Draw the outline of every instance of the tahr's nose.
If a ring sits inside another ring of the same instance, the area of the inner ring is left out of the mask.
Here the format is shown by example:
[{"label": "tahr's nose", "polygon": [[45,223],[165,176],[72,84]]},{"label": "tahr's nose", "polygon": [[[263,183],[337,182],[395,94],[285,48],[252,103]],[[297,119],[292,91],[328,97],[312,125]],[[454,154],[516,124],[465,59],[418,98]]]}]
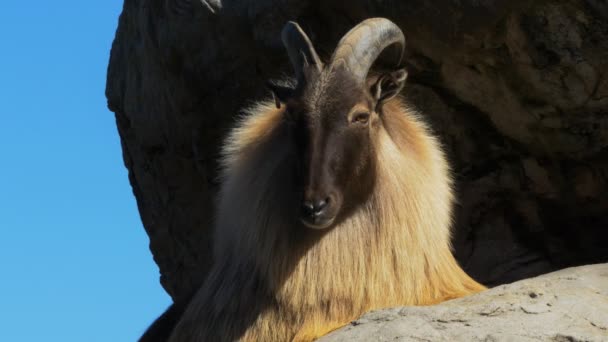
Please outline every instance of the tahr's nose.
[{"label": "tahr's nose", "polygon": [[327,198],[309,200],[305,200],[302,205],[302,210],[304,215],[310,217],[317,217],[323,214],[323,213],[330,201],[329,197],[325,197]]}]

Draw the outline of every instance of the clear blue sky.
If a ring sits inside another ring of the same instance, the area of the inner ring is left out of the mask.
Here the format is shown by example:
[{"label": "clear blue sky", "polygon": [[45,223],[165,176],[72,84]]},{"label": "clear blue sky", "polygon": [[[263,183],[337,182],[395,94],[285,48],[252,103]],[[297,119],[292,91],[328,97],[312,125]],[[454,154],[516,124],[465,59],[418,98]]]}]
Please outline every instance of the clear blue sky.
[{"label": "clear blue sky", "polygon": [[105,341],[135,341],[145,328],[171,302],[159,284],[158,271],[148,247],[148,239],[142,226],[123,162],[113,113],[108,111],[104,94],[106,69],[111,45],[123,0],[84,1],[50,0],[16,1],[2,0],[0,7],[0,341]]}]

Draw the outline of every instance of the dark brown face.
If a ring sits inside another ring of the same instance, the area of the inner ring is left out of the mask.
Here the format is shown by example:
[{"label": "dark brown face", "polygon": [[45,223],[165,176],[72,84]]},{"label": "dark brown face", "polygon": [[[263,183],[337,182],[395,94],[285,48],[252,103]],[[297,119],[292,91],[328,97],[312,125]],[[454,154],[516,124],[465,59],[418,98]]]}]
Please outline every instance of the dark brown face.
[{"label": "dark brown face", "polygon": [[296,170],[301,199],[300,220],[305,226],[314,229],[325,229],[346,217],[369,197],[374,186],[376,161],[375,146],[376,135],[381,123],[379,99],[372,95],[375,86],[359,86],[345,75],[334,74],[332,78],[322,79],[328,75],[321,74],[316,77],[303,89],[291,95],[285,102],[287,106],[286,120],[288,121],[297,152],[298,165]]},{"label": "dark brown face", "polygon": [[295,22],[286,23],[281,33],[281,38],[293,67],[297,84],[295,88],[270,84],[277,106],[287,105],[286,119],[290,124],[295,148],[297,186],[301,190],[300,219],[306,226],[315,229],[325,229],[346,216],[371,194],[374,186],[376,161],[374,148],[377,133],[382,121],[382,103],[399,93],[407,74],[402,68],[375,78],[369,78],[369,70],[385,49],[391,46],[397,47],[396,66],[400,65],[405,45],[405,38],[402,31],[396,24],[385,18],[370,18],[361,22],[346,33],[338,43],[326,66],[318,56],[311,41],[302,28]]}]

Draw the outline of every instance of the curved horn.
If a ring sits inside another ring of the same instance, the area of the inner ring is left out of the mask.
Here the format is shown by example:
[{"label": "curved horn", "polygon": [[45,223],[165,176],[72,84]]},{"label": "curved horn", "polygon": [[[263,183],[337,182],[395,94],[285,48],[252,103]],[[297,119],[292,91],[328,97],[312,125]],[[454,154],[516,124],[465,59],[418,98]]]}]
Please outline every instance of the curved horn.
[{"label": "curved horn", "polygon": [[403,33],[399,27],[390,20],[383,18],[371,18],[362,22],[349,31],[340,41],[331,59],[331,68],[342,65],[355,76],[359,82],[365,82],[369,69],[384,49],[391,45],[396,44],[399,49],[399,59],[396,65],[400,65],[405,45],[405,38]]},{"label": "curved horn", "polygon": [[301,28],[296,22],[290,21],[284,26],[282,33],[282,41],[287,50],[290,60],[292,64],[298,81],[302,80],[303,76],[303,71],[305,67],[311,64],[315,65],[318,71],[322,71],[323,65],[314,48],[310,40]]}]

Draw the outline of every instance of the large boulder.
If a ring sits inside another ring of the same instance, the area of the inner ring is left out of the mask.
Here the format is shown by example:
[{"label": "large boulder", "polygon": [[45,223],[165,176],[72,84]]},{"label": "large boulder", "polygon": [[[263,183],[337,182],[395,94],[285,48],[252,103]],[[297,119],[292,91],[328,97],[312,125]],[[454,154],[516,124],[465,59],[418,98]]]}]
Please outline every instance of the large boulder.
[{"label": "large boulder", "polygon": [[435,306],[394,308],[370,312],[347,326],[320,339],[319,342],[415,341],[446,341],[493,342],[508,341],[599,342],[608,341],[608,263],[568,269],[502,286],[471,296],[450,301]]},{"label": "large boulder", "polygon": [[217,187],[217,153],[222,140],[243,107],[270,95],[264,87],[265,80],[292,73],[279,34],[286,20],[297,20],[312,38],[321,55],[327,57],[340,37],[358,22],[372,16],[388,17],[402,27],[408,40],[407,59],[410,80],[403,93],[414,108],[420,111],[430,122],[444,144],[454,169],[458,193],[454,235],[455,254],[467,272],[483,283],[493,286],[574,265],[608,261],[608,30],[608,4],[604,1],[584,0],[528,1],[514,0],[376,1],[214,0],[125,0],[109,63],[107,85],[108,106],[115,114],[129,176],[154,257],[160,269],[162,286],[176,299],[199,287],[211,263],[210,247],[213,200]]}]

